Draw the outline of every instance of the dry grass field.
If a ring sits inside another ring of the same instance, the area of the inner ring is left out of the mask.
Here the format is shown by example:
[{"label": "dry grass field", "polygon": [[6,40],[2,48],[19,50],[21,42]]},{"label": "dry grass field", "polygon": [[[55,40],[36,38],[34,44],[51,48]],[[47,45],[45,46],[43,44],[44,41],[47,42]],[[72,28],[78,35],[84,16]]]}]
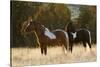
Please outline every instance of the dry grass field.
[{"label": "dry grass field", "polygon": [[92,62],[96,61],[96,46],[92,46],[92,49],[91,50],[87,47],[86,51],[83,47],[84,46],[75,46],[73,47],[73,51],[72,55],[68,50],[66,53],[66,55],[64,52],[62,48],[63,47],[58,47],[59,46],[55,47],[50,47],[52,48],[48,47],[48,52],[47,56],[43,55],[41,55],[40,50],[40,48],[12,48],[11,51],[12,51],[11,58],[12,67],[23,67],[29,65],[38,65],[42,64],[40,65],[45,64],[59,64],[72,63],[87,62]]}]

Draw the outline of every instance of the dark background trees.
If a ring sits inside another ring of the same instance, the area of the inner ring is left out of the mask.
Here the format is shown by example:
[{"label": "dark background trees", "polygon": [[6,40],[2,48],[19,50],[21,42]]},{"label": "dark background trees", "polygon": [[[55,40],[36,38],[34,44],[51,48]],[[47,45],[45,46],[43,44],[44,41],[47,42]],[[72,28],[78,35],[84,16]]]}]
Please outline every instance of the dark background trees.
[{"label": "dark background trees", "polygon": [[81,6],[79,10],[80,10],[79,21],[82,27],[83,26],[84,27],[85,26],[91,31],[92,41],[92,43],[96,43],[96,6]]},{"label": "dark background trees", "polygon": [[[44,25],[51,30],[58,29],[58,28],[60,29],[64,29],[65,25],[68,23],[71,18],[71,12],[69,8],[68,9],[68,5],[64,4],[60,4],[48,3],[36,2],[32,2],[16,1],[11,1],[11,7],[10,5],[11,9],[11,47],[36,47],[37,45],[36,39],[34,35],[35,34],[28,34],[22,35],[22,32],[20,31],[22,27],[22,24],[26,21],[27,21],[30,16],[32,16],[32,19],[38,21],[39,21]],[[92,34],[92,35],[96,35],[96,7],[88,6],[80,6],[79,11],[80,9],[80,14],[78,18],[79,24],[82,25],[88,25],[89,30],[91,30]],[[94,42],[96,42],[96,36],[93,37]]]}]

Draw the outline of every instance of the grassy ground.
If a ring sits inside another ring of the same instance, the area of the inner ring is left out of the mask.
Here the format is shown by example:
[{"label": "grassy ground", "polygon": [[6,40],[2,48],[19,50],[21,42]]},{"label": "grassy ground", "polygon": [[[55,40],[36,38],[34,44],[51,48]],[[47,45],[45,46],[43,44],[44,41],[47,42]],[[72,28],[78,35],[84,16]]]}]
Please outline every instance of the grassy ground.
[{"label": "grassy ground", "polygon": [[12,57],[11,55],[12,62],[11,60],[12,64],[12,67],[24,67],[26,65],[33,65],[48,64],[59,64],[72,63],[87,62],[92,62],[96,61],[96,46],[92,46],[92,49],[91,50],[87,47],[86,51],[83,47],[84,46],[74,46],[72,55],[68,50],[66,53],[65,55],[65,53],[62,48],[63,47],[58,47],[58,46],[56,47],[48,48],[48,52],[47,56],[43,55],[41,55],[40,50],[40,48],[14,48],[10,49],[12,50]]}]

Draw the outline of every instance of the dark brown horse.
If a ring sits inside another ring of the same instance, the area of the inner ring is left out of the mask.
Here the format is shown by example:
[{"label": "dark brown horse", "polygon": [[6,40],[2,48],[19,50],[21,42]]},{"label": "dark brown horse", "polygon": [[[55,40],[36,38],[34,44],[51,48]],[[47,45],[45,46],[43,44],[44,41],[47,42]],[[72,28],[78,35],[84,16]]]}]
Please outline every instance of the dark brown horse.
[{"label": "dark brown horse", "polygon": [[41,49],[41,54],[45,54],[46,56],[47,52],[47,47],[50,43],[50,45],[55,45],[55,44],[59,45],[64,46],[67,51],[67,49],[69,44],[69,40],[68,35],[65,31],[60,29],[54,30],[52,32],[47,28],[39,22],[38,22],[33,21],[29,22],[23,30],[27,32],[34,32],[37,39],[37,41]]},{"label": "dark brown horse", "polygon": [[81,28],[77,30],[76,30],[75,26],[72,21],[70,22],[69,23],[66,27],[65,29],[68,33],[69,39],[69,51],[70,49],[72,53],[73,45],[73,43],[81,43],[82,42],[85,49],[86,47],[86,42],[88,45],[90,49],[91,47],[91,34],[89,30],[85,28]]}]

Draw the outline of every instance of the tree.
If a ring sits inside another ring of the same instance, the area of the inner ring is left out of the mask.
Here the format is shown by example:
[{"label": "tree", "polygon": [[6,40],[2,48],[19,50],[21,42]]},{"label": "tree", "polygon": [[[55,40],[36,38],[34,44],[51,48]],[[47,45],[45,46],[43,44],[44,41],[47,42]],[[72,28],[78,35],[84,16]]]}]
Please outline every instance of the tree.
[{"label": "tree", "polygon": [[70,18],[70,12],[68,8],[67,9],[67,5],[59,4],[49,3],[33,2],[17,1],[11,1],[11,47],[22,46],[32,46],[36,44],[36,40],[34,39],[36,39],[34,35],[35,34],[30,34],[24,35],[26,36],[21,35],[21,30],[22,26],[25,21],[28,21],[28,18],[31,16],[32,17],[34,21],[39,21],[44,25],[50,29],[52,30],[58,28],[64,28],[64,24],[66,24],[66,23]]},{"label": "tree", "polygon": [[96,42],[96,6],[81,6],[80,9],[79,21],[82,26],[87,26],[87,28],[91,31],[92,37],[92,42],[96,43],[94,42]]},{"label": "tree", "polygon": [[58,4],[48,3],[49,4],[44,4],[38,8],[40,9],[38,10],[36,15],[33,16],[35,16],[35,20],[36,18],[38,22],[39,21],[48,27],[48,28],[53,29],[60,28],[64,28],[64,24],[66,24],[66,22],[70,20],[70,15],[71,17],[69,9],[68,10],[67,5],[62,4]]},{"label": "tree", "polygon": [[[26,40],[21,34],[20,30],[23,23],[25,21],[29,18],[28,17],[36,13],[36,12],[38,8],[38,6],[42,5],[39,3],[37,3],[39,4],[30,2],[18,1],[11,1],[11,47],[18,46],[28,46],[35,41],[33,40],[34,41],[30,40],[32,39],[31,35],[27,35],[27,36]],[[34,39],[34,37],[32,38]]]}]

